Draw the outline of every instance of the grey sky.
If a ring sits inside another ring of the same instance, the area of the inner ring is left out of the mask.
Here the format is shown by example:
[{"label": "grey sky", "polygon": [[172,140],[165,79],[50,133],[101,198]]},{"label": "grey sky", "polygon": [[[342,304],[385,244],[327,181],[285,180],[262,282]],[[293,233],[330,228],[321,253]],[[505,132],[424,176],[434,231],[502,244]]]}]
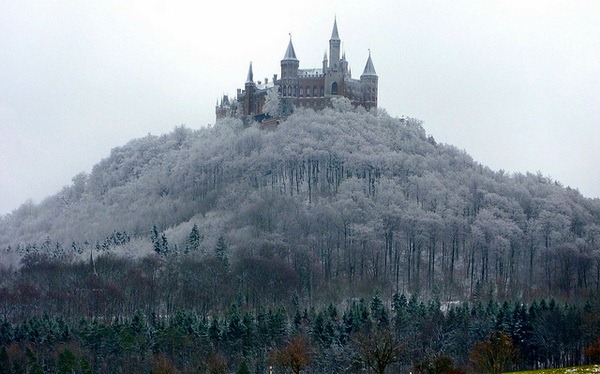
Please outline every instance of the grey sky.
[{"label": "grey sky", "polygon": [[339,34],[355,77],[361,74],[370,48],[379,79],[379,103],[393,116],[405,115],[422,119],[427,132],[441,142],[455,145],[494,170],[541,172],[594,198],[600,195],[600,2],[542,1],[437,1],[302,1],[211,2],[210,6],[184,1],[54,1],[0,1],[0,214],[8,213],[30,198],[37,202],[69,184],[72,177],[83,170],[87,172],[114,147],[140,136],[165,133],[182,124],[194,129],[214,122],[214,101],[223,93],[233,94],[243,83],[251,60],[256,81],[276,74],[291,32],[301,68],[319,67],[337,14]]}]

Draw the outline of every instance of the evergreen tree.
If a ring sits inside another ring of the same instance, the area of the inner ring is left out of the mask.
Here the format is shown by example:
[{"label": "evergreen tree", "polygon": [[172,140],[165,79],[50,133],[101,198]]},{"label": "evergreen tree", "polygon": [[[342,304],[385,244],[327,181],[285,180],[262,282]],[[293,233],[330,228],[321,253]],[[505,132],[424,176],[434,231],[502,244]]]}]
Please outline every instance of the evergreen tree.
[{"label": "evergreen tree", "polygon": [[244,359],[240,365],[239,370],[238,368],[237,374],[250,374],[251,372],[248,365],[247,360]]},{"label": "evergreen tree", "polygon": [[[25,367],[23,363],[18,360],[14,360],[13,363],[12,370],[12,374],[27,374],[27,372]],[[32,371],[28,372],[31,373],[32,373]]]},{"label": "evergreen tree", "polygon": [[158,230],[157,229],[156,225],[154,225],[151,231],[150,239],[153,247],[153,249],[156,253],[160,255],[162,251],[161,250],[161,243]]},{"label": "evergreen tree", "polygon": [[91,366],[89,362],[85,357],[81,357],[79,360],[79,373],[84,374],[92,374],[92,370]]},{"label": "evergreen tree", "polygon": [[169,252],[169,246],[168,241],[165,234],[163,233],[162,233],[160,241],[160,250],[158,253],[163,255],[167,255]]},{"label": "evergreen tree", "polygon": [[150,239],[152,243],[154,243],[158,241],[159,235],[156,225],[153,225],[150,235]]},{"label": "evergreen tree", "polygon": [[406,297],[403,293],[399,295],[398,293],[394,293],[392,301],[392,309],[395,315],[395,319],[394,322],[398,330],[403,327],[407,324],[408,320],[408,311],[407,313],[408,302]]},{"label": "evergreen tree", "polygon": [[7,321],[3,321],[0,325],[0,345],[2,346],[6,346],[12,342],[14,338],[14,330],[12,324]]},{"label": "evergreen tree", "polygon": [[379,292],[376,292],[372,299],[371,304],[371,313],[374,321],[378,326],[383,328],[389,326],[389,318],[388,313],[379,295]]},{"label": "evergreen tree", "polygon": [[253,315],[249,312],[246,312],[243,317],[242,322],[243,335],[242,338],[242,348],[245,355],[249,354],[254,347],[255,339],[255,333],[254,331],[255,327]]},{"label": "evergreen tree", "polygon": [[208,330],[208,333],[210,338],[213,342],[213,344],[218,345],[219,343],[222,339],[222,334],[221,327],[219,321],[217,317],[214,317],[212,321]]},{"label": "evergreen tree", "polygon": [[75,356],[72,351],[68,349],[65,349],[60,352],[57,365],[58,367],[59,373],[64,374],[69,374],[75,372],[77,364],[77,360]]},{"label": "evergreen tree", "polygon": [[216,257],[220,260],[226,265],[228,264],[228,248],[225,242],[225,238],[221,235],[218,240],[215,249],[215,253]]},{"label": "evergreen tree", "polygon": [[287,324],[287,320],[285,310],[281,307],[274,310],[276,311],[269,310],[268,314],[269,322],[269,331],[271,340],[277,343],[282,341],[287,335],[287,330],[286,328]]},{"label": "evergreen tree", "polygon": [[4,345],[0,351],[0,374],[12,374],[12,372],[10,368],[10,363],[8,355],[5,347]]},{"label": "evergreen tree", "polygon": [[184,251],[186,254],[193,251],[198,251],[201,242],[204,238],[201,234],[200,236],[199,230],[197,224],[194,224],[190,233],[188,237]]}]

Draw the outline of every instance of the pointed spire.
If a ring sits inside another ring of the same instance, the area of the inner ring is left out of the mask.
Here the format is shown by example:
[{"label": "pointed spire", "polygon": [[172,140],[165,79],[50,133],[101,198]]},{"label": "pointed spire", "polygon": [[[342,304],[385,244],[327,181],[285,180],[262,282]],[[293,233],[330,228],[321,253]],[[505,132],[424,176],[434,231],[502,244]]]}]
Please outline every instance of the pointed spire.
[{"label": "pointed spire", "polygon": [[335,17],[334,20],[334,24],[332,33],[331,40],[340,40],[338,32],[337,23],[337,17]]},{"label": "pointed spire", "polygon": [[247,83],[253,83],[253,77],[252,62],[250,62],[247,78],[246,84]]},{"label": "pointed spire", "polygon": [[369,56],[363,72],[362,75],[363,76],[377,76],[374,66],[372,62],[370,48],[369,51]]},{"label": "pointed spire", "polygon": [[327,51],[325,50],[324,52],[323,61],[327,61],[328,59],[327,55]]},{"label": "pointed spire", "polygon": [[283,60],[294,60],[298,61],[297,57],[296,56],[292,42],[291,32],[290,35],[290,40],[285,54]]}]

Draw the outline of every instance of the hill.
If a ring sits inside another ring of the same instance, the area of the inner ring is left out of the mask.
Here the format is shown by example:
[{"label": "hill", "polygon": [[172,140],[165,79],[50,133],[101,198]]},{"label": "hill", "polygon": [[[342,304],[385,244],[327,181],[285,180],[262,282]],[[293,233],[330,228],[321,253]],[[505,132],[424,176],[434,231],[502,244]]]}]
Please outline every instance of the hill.
[{"label": "hill", "polygon": [[90,250],[141,257],[157,252],[164,258],[193,250],[199,258],[212,256],[219,245],[235,267],[248,259],[281,265],[296,282],[293,291],[306,298],[350,297],[374,289],[432,293],[448,299],[461,299],[483,295],[530,299],[535,297],[588,295],[600,288],[600,203],[539,174],[513,174],[491,171],[454,146],[436,143],[425,131],[418,120],[392,118],[381,110],[376,114],[351,107],[346,100],[338,100],[333,107],[318,113],[300,109],[274,130],[262,130],[255,126],[246,128],[237,120],[227,119],[211,127],[192,131],[182,126],[167,135],[142,137],[114,150],[94,167],[91,173],[76,175],[71,185],[37,205],[29,202],[0,220],[0,245],[5,259],[19,259],[25,255],[49,253],[56,257],[89,258]]}]

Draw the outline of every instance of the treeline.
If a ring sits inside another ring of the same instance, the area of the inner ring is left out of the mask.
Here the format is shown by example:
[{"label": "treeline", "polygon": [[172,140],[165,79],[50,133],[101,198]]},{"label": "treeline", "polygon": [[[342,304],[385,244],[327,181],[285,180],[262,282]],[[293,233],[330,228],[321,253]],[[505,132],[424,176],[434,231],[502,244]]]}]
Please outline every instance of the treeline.
[{"label": "treeline", "polygon": [[[179,126],[170,135],[142,137],[112,151],[110,156],[98,163],[89,175],[76,175],[72,185],[38,205],[29,203],[0,219],[0,246],[3,259],[17,268],[24,253],[47,253],[48,248],[57,253],[104,251],[117,246],[125,256],[143,256],[157,246],[174,253],[183,252],[194,224],[204,237],[199,252],[211,253],[219,240],[227,245],[231,260],[258,255],[287,263],[299,278],[301,297],[323,299],[353,297],[356,290],[368,290],[373,284],[385,291],[401,290],[426,294],[438,291],[444,299],[465,299],[477,293],[527,300],[551,296],[574,299],[600,291],[600,202],[539,174],[513,175],[491,170],[473,161],[466,153],[448,145],[440,144],[426,134],[418,120],[390,118],[382,109],[377,114],[353,108],[347,101],[339,100],[323,111],[299,110],[272,132],[229,119],[210,128],[193,131]],[[127,241],[118,244],[106,239],[115,233],[127,233]],[[150,237],[154,225],[156,238]]]},{"label": "treeline", "polygon": [[[90,253],[85,262],[76,256],[58,258],[45,254],[34,253],[25,256],[20,269],[16,272],[11,269],[0,269],[0,317],[10,321],[20,321],[39,314],[60,315],[69,320],[77,320],[82,317],[108,320],[131,317],[138,310],[146,314],[169,315],[181,309],[196,309],[205,314],[226,310],[231,303],[237,303],[245,308],[257,309],[276,304],[291,305],[294,299],[313,304],[315,299],[304,294],[299,274],[287,263],[279,259],[256,256],[239,258],[230,262],[226,243],[218,242],[214,253],[206,255],[193,250],[188,253],[176,253],[162,252],[133,259],[111,253],[107,253],[96,258]],[[156,248],[165,251],[164,247]]]},{"label": "treeline", "polygon": [[422,301],[414,295],[394,294],[391,300],[383,300],[377,293],[368,300],[350,300],[338,305],[316,308],[297,303],[289,307],[273,306],[267,308],[247,309],[234,304],[222,313],[208,313],[195,310],[179,310],[165,316],[138,311],[127,317],[108,319],[98,317],[73,320],[47,314],[29,317],[17,322],[1,321],[0,326],[0,370],[4,373],[265,373],[301,373],[367,372],[385,373],[410,371],[423,374],[458,373],[498,373],[508,370],[568,366],[600,362],[600,321],[597,301],[582,307],[543,300],[535,301],[529,305],[493,301],[446,305],[436,300]]},{"label": "treeline", "polygon": [[[600,361],[600,303],[595,295],[578,303],[559,303],[554,300],[535,300],[528,304],[509,300],[500,302],[488,294],[475,292],[470,301],[442,301],[437,297],[419,298],[416,293],[406,296],[400,292],[391,293],[375,291],[365,298],[339,299],[334,302],[306,295],[301,275],[286,261],[258,256],[230,259],[227,245],[220,239],[211,254],[194,249],[192,239],[188,251],[155,253],[134,259],[108,253],[85,260],[37,254],[26,255],[18,272],[3,269],[0,293],[0,367],[11,367],[12,373],[62,372],[126,373],[133,372],[180,373],[203,372],[268,372],[267,367],[272,365],[278,373],[296,369],[309,373],[338,372],[359,372],[366,368],[382,373],[410,370],[420,373],[495,373],[505,369],[522,369],[570,366]],[[322,295],[328,294],[317,281],[312,292]],[[368,294],[364,289],[355,294]]]}]

